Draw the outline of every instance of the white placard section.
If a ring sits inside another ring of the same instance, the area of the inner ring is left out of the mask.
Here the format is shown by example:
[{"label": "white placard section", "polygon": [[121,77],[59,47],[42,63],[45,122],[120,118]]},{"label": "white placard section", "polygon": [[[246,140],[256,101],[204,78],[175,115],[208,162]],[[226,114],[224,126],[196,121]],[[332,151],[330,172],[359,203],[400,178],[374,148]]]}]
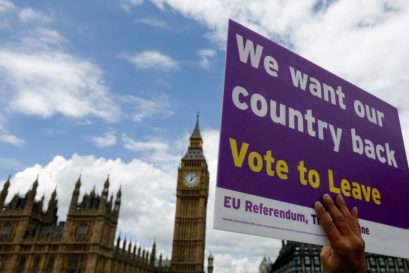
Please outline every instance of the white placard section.
[{"label": "white placard section", "polygon": [[[237,192],[221,188],[217,188],[216,195],[215,207],[214,228],[222,230],[256,235],[274,238],[280,238],[314,244],[320,245],[327,244],[328,241],[318,221],[313,208],[306,207]],[[360,220],[361,230],[362,236],[366,243],[365,251],[367,252],[385,255],[390,255],[409,259],[409,254],[405,251],[409,243],[409,230],[385,225],[369,221]],[[384,249],[388,249],[387,253]]]}]

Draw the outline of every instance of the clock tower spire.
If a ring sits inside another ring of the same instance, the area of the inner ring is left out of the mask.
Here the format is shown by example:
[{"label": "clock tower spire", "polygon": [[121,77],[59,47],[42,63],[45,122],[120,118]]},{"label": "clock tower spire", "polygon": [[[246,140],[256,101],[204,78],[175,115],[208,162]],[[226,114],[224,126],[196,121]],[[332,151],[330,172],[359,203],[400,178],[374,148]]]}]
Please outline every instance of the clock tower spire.
[{"label": "clock tower spire", "polygon": [[200,131],[199,124],[199,116],[197,116],[195,127],[190,137],[188,150],[181,160],[180,166],[178,170],[176,212],[174,230],[171,269],[171,273],[200,273],[204,272],[204,258],[206,226],[206,219],[207,203],[209,187],[209,174],[207,164],[202,147],[203,142]]}]

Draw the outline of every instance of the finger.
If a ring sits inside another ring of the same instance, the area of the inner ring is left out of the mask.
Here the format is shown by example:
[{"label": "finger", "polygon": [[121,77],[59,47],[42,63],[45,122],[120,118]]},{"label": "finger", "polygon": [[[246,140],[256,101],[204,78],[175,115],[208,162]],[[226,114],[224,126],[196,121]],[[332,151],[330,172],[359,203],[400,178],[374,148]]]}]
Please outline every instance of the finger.
[{"label": "finger", "polygon": [[351,215],[353,219],[354,223],[354,228],[355,226],[354,232],[355,230],[356,234],[359,234],[359,236],[361,232],[361,228],[359,223],[358,214],[358,209],[357,207],[353,207],[351,211]]},{"label": "finger", "polygon": [[343,198],[342,195],[337,195],[335,199],[335,202],[342,214],[346,217],[350,219],[352,219],[352,217],[351,213],[347,207]]},{"label": "finger", "polygon": [[356,231],[355,229],[357,225],[355,224],[357,223],[356,218],[353,217],[350,211],[346,205],[346,204],[342,195],[337,195],[335,199],[336,204],[341,212],[344,216],[348,222],[349,225],[352,230]]},{"label": "finger", "polygon": [[333,243],[342,240],[341,235],[338,230],[331,218],[329,214],[325,208],[321,203],[321,202],[317,201],[315,204],[314,208],[321,225],[330,242]]},{"label": "finger", "polygon": [[328,194],[324,194],[322,199],[323,199],[324,206],[326,207],[330,214],[336,226],[341,234],[346,235],[350,234],[351,233],[351,229],[348,222],[347,223],[347,218],[342,214],[340,210],[335,204],[332,199]]},{"label": "finger", "polygon": [[351,210],[351,215],[356,219],[358,219],[358,208],[357,207],[353,207]]}]

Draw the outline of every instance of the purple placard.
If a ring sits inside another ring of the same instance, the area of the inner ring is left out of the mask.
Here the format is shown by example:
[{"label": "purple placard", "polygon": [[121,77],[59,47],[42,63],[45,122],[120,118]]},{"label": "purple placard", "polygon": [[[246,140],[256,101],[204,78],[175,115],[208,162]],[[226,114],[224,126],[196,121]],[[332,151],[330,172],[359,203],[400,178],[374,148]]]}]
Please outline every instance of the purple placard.
[{"label": "purple placard", "polygon": [[397,109],[372,95],[264,37],[230,20],[229,25],[219,159],[217,187],[223,189],[310,208],[325,193],[335,194],[339,192],[343,194],[349,207],[358,206],[361,219],[405,229],[409,228],[408,206],[406,200],[409,193],[409,174]]}]

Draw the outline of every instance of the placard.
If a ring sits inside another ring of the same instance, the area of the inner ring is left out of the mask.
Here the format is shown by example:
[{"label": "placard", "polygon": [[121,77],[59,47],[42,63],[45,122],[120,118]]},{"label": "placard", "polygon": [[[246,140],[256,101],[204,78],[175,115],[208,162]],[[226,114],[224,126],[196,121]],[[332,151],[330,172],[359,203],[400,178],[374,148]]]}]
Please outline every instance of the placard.
[{"label": "placard", "polygon": [[229,25],[217,181],[214,227],[218,229],[316,244],[326,244],[326,238],[318,222],[312,205],[325,193],[332,195],[342,194],[349,207],[358,206],[363,238],[366,242],[366,251],[376,253],[409,258],[409,205],[407,201],[409,194],[409,173],[397,109],[389,104],[262,36],[230,20]]}]

